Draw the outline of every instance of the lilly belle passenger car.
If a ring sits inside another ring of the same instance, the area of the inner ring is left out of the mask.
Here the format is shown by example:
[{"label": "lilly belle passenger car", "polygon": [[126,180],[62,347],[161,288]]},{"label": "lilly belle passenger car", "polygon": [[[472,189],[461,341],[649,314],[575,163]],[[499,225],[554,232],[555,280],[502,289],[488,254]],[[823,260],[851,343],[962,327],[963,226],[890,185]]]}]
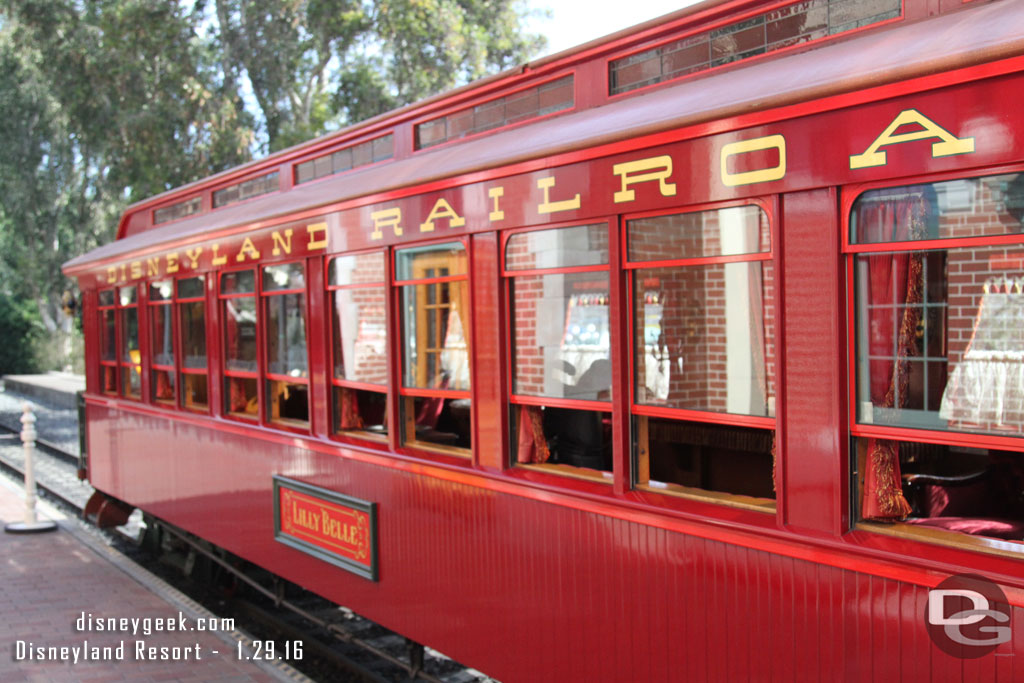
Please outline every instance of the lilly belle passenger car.
[{"label": "lilly belle passenger car", "polygon": [[[503,680],[950,680],[1024,680],[1024,82],[1024,5],[1008,0],[812,0],[798,3],[738,0],[705,3],[142,202],[125,212],[115,241],[65,265],[82,287],[87,356],[88,477],[103,496],[123,501]],[[982,575],[1003,589],[1008,605],[974,599],[967,617],[931,612],[930,589],[962,572]],[[929,623],[964,646],[951,655],[930,640]]]}]

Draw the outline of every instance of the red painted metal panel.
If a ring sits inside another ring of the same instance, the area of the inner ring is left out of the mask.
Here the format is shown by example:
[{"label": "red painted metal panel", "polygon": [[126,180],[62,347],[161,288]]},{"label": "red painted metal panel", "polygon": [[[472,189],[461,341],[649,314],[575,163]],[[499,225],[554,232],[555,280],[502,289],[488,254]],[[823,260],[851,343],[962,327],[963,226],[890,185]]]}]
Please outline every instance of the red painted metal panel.
[{"label": "red painted metal panel", "polygon": [[785,389],[782,401],[785,429],[781,439],[780,460],[784,522],[794,528],[821,534],[839,535],[843,532],[848,521],[843,513],[847,443],[845,436],[845,335],[843,327],[842,283],[835,192],[828,189],[785,195],[783,199],[781,240],[783,319],[781,384]]},{"label": "red painted metal panel", "polygon": [[[101,406],[90,406],[94,435],[114,448],[96,452],[94,476],[99,486],[387,625],[504,680],[895,680],[1009,680],[1019,663],[993,659],[967,665],[950,677],[950,658],[934,649],[924,631],[925,588],[588,513],[569,507],[362,463],[344,456],[316,453],[293,446],[260,442],[141,414],[121,415]],[[373,584],[273,541],[269,481],[275,472],[379,504],[380,580]],[[1016,649],[1024,643],[1023,609],[1014,608]]]}]

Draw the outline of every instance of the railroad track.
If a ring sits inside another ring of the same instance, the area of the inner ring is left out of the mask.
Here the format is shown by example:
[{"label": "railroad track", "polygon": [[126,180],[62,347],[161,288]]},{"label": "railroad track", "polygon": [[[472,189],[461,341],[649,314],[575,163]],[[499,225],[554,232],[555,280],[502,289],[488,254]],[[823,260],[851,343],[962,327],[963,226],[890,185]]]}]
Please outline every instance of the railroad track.
[{"label": "railroad track", "polygon": [[[160,520],[146,519],[144,523],[137,511],[126,527],[104,532],[109,543],[125,556],[221,616],[234,617],[253,639],[265,642],[302,642],[302,659],[290,659],[288,663],[314,680],[388,682],[422,680],[431,683],[493,683],[492,679],[405,638],[303,589],[258,570],[246,572],[247,564]],[[33,460],[36,481],[40,494],[78,518],[93,489],[77,478],[78,457],[44,441],[38,441]],[[23,482],[23,451],[18,432],[0,424],[0,471]],[[221,578],[227,577],[233,585],[230,591],[219,590],[194,579],[196,558],[201,557]],[[158,545],[168,552],[154,552],[153,526],[160,528]]]}]

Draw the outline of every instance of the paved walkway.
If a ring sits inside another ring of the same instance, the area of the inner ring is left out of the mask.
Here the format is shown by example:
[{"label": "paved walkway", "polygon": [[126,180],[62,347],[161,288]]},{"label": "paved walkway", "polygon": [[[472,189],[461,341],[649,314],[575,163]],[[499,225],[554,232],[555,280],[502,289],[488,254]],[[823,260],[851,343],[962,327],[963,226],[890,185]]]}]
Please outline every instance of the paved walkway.
[{"label": "paved walkway", "polygon": [[[28,682],[175,681],[268,682],[310,680],[285,665],[247,660],[252,653],[247,636],[238,632],[200,630],[214,615],[105,545],[75,520],[65,519],[52,506],[40,503],[41,516],[59,521],[58,531],[32,535],[0,534],[0,683]],[[0,525],[23,518],[23,493],[11,480],[0,476]],[[99,621],[126,618],[126,630],[99,630]],[[138,620],[138,633],[133,633],[132,619]],[[237,640],[243,641],[241,658]]]}]

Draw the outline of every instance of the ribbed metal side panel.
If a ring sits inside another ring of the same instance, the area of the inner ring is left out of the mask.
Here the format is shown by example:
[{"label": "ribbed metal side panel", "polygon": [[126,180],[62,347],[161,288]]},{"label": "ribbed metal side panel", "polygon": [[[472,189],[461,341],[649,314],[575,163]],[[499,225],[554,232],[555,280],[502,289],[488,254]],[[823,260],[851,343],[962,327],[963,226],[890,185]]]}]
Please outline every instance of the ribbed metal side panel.
[{"label": "ribbed metal side panel", "polygon": [[[158,419],[137,416],[93,429],[92,434],[109,434],[117,452],[95,454],[112,492],[406,635],[506,681],[873,681],[1024,681],[1022,655],[961,662],[932,646],[924,627],[925,588],[584,512],[575,508],[353,461],[340,455],[316,454],[292,445],[274,445]],[[274,541],[270,482],[277,473],[379,504],[379,582],[368,581]],[[1015,609],[1013,627],[1017,652],[1024,642],[1024,610]]]}]

